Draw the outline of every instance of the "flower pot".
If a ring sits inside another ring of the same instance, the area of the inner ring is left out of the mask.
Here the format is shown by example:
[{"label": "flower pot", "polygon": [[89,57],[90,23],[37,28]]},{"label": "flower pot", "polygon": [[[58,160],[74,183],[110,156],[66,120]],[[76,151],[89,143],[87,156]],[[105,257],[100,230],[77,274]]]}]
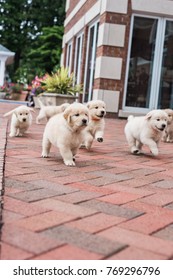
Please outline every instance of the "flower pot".
[{"label": "flower pot", "polygon": [[23,101],[27,100],[26,99],[26,97],[28,93],[28,91],[22,91],[20,96],[20,100]]},{"label": "flower pot", "polygon": [[34,100],[35,106],[36,108],[40,108],[38,101],[37,103],[37,98],[39,98],[44,105],[47,106],[58,106],[64,103],[71,103],[75,102],[78,98],[78,96],[68,95],[59,94],[53,93],[44,93],[37,97],[34,96]]},{"label": "flower pot", "polygon": [[21,93],[11,93],[11,100],[20,100]]},{"label": "flower pot", "polygon": [[0,99],[5,99],[6,93],[7,92],[0,92]]}]

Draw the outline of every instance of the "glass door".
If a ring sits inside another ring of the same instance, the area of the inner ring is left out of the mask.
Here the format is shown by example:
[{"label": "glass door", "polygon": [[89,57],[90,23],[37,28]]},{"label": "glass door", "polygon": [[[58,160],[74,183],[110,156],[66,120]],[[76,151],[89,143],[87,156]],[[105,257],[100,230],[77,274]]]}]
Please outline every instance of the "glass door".
[{"label": "glass door", "polygon": [[131,40],[128,61],[127,77],[125,86],[126,90],[126,95],[124,101],[124,110],[133,111],[144,113],[153,109],[173,108],[173,21],[163,18],[154,18],[138,16],[134,16],[131,33]]},{"label": "glass door", "polygon": [[66,62],[66,68],[68,68],[69,75],[71,73],[72,59],[72,42],[69,42],[67,46]]},{"label": "glass door", "polygon": [[74,71],[76,80],[75,82],[76,84],[80,84],[81,82],[81,69],[82,55],[83,39],[84,36],[83,33],[79,35],[76,39],[75,57],[75,64]]},{"label": "glass door", "polygon": [[136,15],[133,19],[133,27],[131,41],[131,47],[129,59],[128,79],[127,80],[126,89],[127,95],[126,93],[125,107],[135,107],[147,109],[150,105],[150,101],[151,89],[153,74],[152,76],[154,62],[155,58],[155,51],[156,39],[158,23],[158,19],[140,17]]},{"label": "glass door", "polygon": [[85,73],[84,86],[84,102],[88,102],[88,101],[92,100],[93,86],[94,77],[95,69],[96,51],[97,47],[98,31],[99,26],[99,22],[98,21],[89,27],[88,34],[87,54],[86,65]]},{"label": "glass door", "polygon": [[161,55],[162,59],[161,70],[159,92],[158,104],[158,108],[164,109],[165,108],[173,108],[173,21],[166,20],[164,23],[165,23],[164,41]]}]

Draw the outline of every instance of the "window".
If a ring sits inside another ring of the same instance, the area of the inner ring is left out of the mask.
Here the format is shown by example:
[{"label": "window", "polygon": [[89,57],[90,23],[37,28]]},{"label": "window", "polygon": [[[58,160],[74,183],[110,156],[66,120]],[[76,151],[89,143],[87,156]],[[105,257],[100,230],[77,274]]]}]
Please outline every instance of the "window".
[{"label": "window", "polygon": [[69,73],[71,73],[72,65],[72,42],[71,42],[69,43],[68,43],[67,47],[66,62],[66,68],[70,69],[69,70]]},{"label": "window", "polygon": [[160,84],[159,89],[158,108],[173,108],[173,21],[166,21],[165,24],[165,30],[163,38],[163,47],[161,51],[162,62],[161,67]]},{"label": "window", "polygon": [[173,21],[162,18],[155,18],[138,16],[134,16],[132,22],[131,38],[128,62],[126,85],[126,93],[124,107],[129,109],[135,107],[138,111],[142,112],[153,109],[172,107],[173,105],[173,32]]},{"label": "window", "polygon": [[76,80],[75,82],[76,84],[80,84],[81,82],[81,71],[82,55],[83,39],[84,36],[83,33],[78,36],[77,36],[76,40],[75,57],[75,63],[74,72]]},{"label": "window", "polygon": [[96,54],[97,46],[98,32],[99,26],[99,22],[97,21],[89,27],[88,34],[87,54],[86,65],[85,73],[84,90],[84,102],[88,102],[88,101],[92,100],[93,89],[93,85],[95,69]]}]

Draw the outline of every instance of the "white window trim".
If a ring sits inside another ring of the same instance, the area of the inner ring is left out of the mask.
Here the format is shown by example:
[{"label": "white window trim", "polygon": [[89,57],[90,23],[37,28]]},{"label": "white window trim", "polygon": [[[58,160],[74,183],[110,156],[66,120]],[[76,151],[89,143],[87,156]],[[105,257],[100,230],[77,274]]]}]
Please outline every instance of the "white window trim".
[{"label": "white window trim", "polygon": [[[67,49],[66,60],[66,69],[67,67],[70,75],[72,68],[72,57],[73,45],[71,40],[67,45]],[[69,54],[69,49],[70,49],[70,53]],[[69,64],[68,66],[68,62],[69,60]],[[71,47],[71,50],[70,48]]]},{"label": "white window trim", "polygon": [[[94,25],[96,31],[96,27],[99,22],[99,20],[97,20],[89,26],[88,37],[87,47],[86,62],[85,68],[84,83],[84,89],[83,102],[84,102],[85,97],[86,81],[87,77],[88,61],[89,51],[90,35],[91,29]],[[97,48],[96,44],[96,40],[97,32],[95,32],[94,35],[94,40],[93,38],[94,43],[94,47],[93,48],[91,57],[92,57],[91,61],[92,65],[91,63],[91,68],[92,70],[94,66],[94,62],[95,62],[97,61],[94,61],[95,51],[96,46]],[[90,101],[92,96],[91,97],[92,89],[93,84],[90,82],[93,81],[94,76],[92,75],[94,75],[93,71],[91,71],[90,76],[89,92],[88,95],[88,101]]]},{"label": "white window trim", "polygon": [[[160,59],[162,53],[164,41],[164,35],[166,23],[167,20],[172,20],[169,18],[165,18],[154,16],[150,16],[143,14],[144,15],[134,14],[133,13],[132,17],[130,29],[130,37],[128,49],[127,62],[126,66],[125,83],[124,90],[123,103],[122,110],[125,112],[133,112],[143,114],[145,114],[151,110],[155,108],[157,108],[159,93],[159,91],[161,72],[162,59]],[[130,57],[132,41],[133,30],[134,24],[134,17],[136,17],[158,19],[157,34],[156,34],[155,55],[153,63],[152,81],[151,86],[151,93],[150,97],[149,108],[138,108],[125,106],[127,92],[128,78],[129,69]]]},{"label": "white window trim", "polygon": [[[77,73],[76,78],[76,84],[80,84],[81,82],[81,69],[80,67],[82,59],[82,49],[84,37],[84,32],[83,32],[79,34],[76,38],[75,54],[75,60],[74,69],[74,73]],[[81,42],[79,50],[79,55],[77,52],[77,44],[79,37],[81,40]],[[77,56],[78,58],[78,65],[77,62]]]}]

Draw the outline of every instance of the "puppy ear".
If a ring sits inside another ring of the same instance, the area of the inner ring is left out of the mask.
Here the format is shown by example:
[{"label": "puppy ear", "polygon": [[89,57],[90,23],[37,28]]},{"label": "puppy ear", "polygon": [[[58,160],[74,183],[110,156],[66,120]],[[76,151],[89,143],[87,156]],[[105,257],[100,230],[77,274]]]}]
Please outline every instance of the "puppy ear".
[{"label": "puppy ear", "polygon": [[61,105],[62,111],[66,111],[64,110],[71,104],[65,103]]},{"label": "puppy ear", "polygon": [[89,110],[91,103],[91,102],[88,102],[86,105]]},{"label": "puppy ear", "polygon": [[146,120],[149,120],[152,116],[152,111],[150,111],[150,113],[149,111],[145,117]]},{"label": "puppy ear", "polygon": [[70,123],[71,119],[71,114],[70,116],[71,111],[71,109],[70,111],[67,107],[67,110],[66,108],[63,114],[64,119],[65,118],[68,123]]}]

